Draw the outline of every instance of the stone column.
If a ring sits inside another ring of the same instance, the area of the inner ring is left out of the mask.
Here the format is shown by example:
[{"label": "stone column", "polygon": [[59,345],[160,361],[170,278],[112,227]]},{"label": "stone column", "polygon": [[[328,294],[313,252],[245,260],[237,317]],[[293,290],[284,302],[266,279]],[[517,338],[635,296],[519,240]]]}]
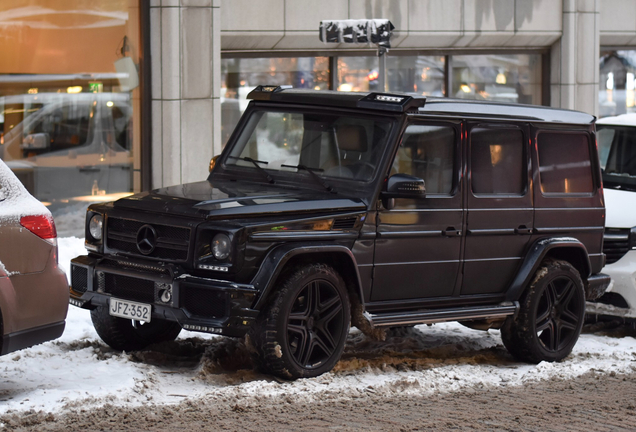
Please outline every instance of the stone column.
[{"label": "stone column", "polygon": [[597,115],[598,111],[599,50],[600,38],[600,0],[563,0],[563,34],[560,40],[552,46],[551,57],[551,106],[578,110]]},{"label": "stone column", "polygon": [[152,96],[152,188],[202,180],[207,177],[210,157],[221,152],[220,121],[220,0],[151,0],[151,22]]}]

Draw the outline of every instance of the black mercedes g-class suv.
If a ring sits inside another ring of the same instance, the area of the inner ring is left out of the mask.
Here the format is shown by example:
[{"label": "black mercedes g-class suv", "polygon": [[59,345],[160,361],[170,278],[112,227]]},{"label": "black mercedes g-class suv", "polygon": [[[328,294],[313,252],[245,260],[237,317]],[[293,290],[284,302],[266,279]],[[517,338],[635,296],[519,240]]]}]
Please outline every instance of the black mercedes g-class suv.
[{"label": "black mercedes g-class suv", "polygon": [[135,350],[177,337],[181,328],[243,338],[252,346],[264,371],[286,378],[311,377],[331,370],[341,356],[350,325],[379,338],[385,327],[456,321],[478,329],[501,328],[503,342],[515,358],[528,362],[557,361],[569,355],[583,326],[586,299],[598,297],[609,284],[609,277],[599,273],[603,265],[604,206],[593,115],[541,107],[418,97],[397,94],[308,91],[261,85],[249,94],[250,104],[206,181],[153,190],[109,203],[89,206],[86,221],[86,255],[72,260],[71,304],[89,309],[99,337],[116,350]]}]

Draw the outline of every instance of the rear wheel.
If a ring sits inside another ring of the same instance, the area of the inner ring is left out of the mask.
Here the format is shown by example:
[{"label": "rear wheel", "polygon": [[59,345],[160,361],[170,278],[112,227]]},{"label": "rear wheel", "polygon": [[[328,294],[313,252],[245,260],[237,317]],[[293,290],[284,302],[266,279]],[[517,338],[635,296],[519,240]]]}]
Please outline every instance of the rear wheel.
[{"label": "rear wheel", "polygon": [[559,361],[570,354],[580,335],[585,318],[585,293],[583,283],[577,270],[570,263],[563,261],[551,260],[543,263],[537,272],[531,285],[521,299],[519,312],[516,318],[508,318],[501,329],[502,339],[505,346],[517,359],[532,363],[538,363],[542,361]]},{"label": "rear wheel", "polygon": [[103,341],[113,349],[121,351],[134,351],[143,349],[150,345],[161,342],[174,341],[182,329],[177,322],[155,319],[147,323],[128,319],[110,316],[107,307],[99,307],[91,311],[91,317],[95,330]]},{"label": "rear wheel", "polygon": [[347,292],[341,276],[332,268],[323,264],[314,264],[300,267],[289,273],[267,306],[260,314],[250,332],[250,337],[257,351],[259,364],[265,372],[287,379],[294,379],[302,377],[315,377],[331,370],[340,358],[343,350],[350,323],[350,310]]}]

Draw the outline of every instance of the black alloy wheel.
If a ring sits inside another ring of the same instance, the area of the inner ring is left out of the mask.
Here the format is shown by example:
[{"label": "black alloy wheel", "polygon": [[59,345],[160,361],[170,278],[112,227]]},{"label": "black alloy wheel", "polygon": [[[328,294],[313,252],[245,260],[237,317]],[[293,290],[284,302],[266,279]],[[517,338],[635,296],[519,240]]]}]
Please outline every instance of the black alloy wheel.
[{"label": "black alloy wheel", "polygon": [[303,287],[297,295],[287,319],[287,344],[294,359],[301,368],[314,369],[318,368],[331,358],[339,347],[345,315],[339,292],[333,284],[326,280],[313,280]]},{"label": "black alloy wheel", "polygon": [[578,328],[585,310],[585,303],[580,301],[577,295],[577,287],[575,281],[567,276],[557,276],[548,283],[542,294],[538,303],[535,322],[535,330],[545,349],[551,352],[557,352],[570,344],[572,340],[578,338]]},{"label": "black alloy wheel", "polygon": [[554,260],[546,260],[537,271],[533,281],[520,300],[520,309],[515,319],[510,317],[505,322],[501,330],[502,339],[506,347],[516,359],[532,363],[538,363],[542,361],[559,361],[570,354],[580,335],[584,323],[585,313],[585,293],[583,283],[577,270],[566,261]]},{"label": "black alloy wheel", "polygon": [[333,268],[324,264],[312,264],[298,267],[287,273],[265,309],[261,312],[249,334],[258,355],[258,363],[263,371],[287,379],[294,379],[302,377],[315,377],[331,370],[340,358],[343,350],[350,323],[350,310],[348,296],[343,279]]}]

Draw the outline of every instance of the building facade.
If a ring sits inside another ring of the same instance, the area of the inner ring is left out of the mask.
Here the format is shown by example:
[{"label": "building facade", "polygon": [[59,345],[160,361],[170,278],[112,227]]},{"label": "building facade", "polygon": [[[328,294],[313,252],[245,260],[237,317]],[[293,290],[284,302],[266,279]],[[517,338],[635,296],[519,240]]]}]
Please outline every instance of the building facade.
[{"label": "building facade", "polygon": [[324,43],[318,39],[321,20],[385,18],[395,26],[387,59],[388,90],[436,96],[537,104],[574,109],[602,116],[633,111],[636,79],[636,2],[632,0],[321,0],[73,0],[53,3],[42,0],[5,0],[0,6],[0,48],[6,60],[0,68],[0,155],[38,198],[47,202],[61,221],[67,208],[151,188],[205,179],[210,158],[221,151],[247,103],[245,97],[257,84],[284,84],[321,90],[366,91],[379,89],[379,64],[376,46]]}]

